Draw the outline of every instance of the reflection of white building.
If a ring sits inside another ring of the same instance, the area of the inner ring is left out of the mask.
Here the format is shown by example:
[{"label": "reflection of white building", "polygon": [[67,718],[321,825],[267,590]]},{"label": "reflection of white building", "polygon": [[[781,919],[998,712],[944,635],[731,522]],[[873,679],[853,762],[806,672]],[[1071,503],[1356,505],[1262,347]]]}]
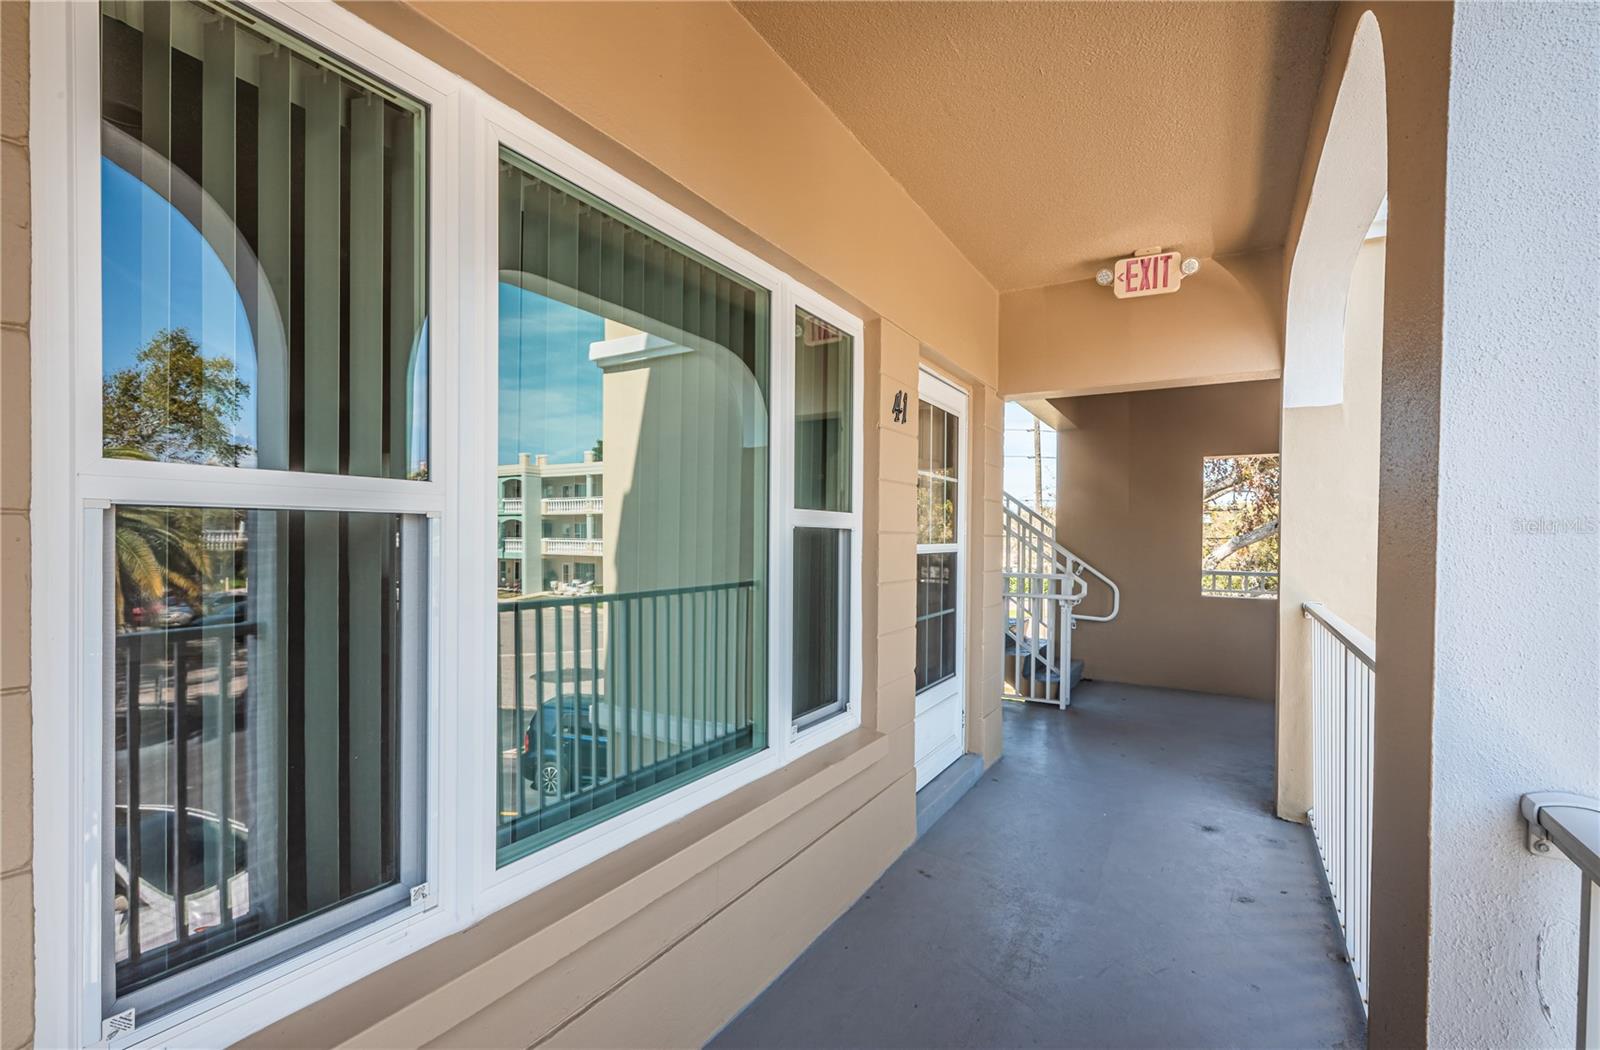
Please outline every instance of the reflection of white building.
[{"label": "reflection of white building", "polygon": [[601,582],[603,558],[604,465],[590,450],[579,463],[551,464],[544,455],[519,454],[518,463],[500,465],[497,472],[498,548],[498,585],[503,592],[538,593],[578,581]]}]

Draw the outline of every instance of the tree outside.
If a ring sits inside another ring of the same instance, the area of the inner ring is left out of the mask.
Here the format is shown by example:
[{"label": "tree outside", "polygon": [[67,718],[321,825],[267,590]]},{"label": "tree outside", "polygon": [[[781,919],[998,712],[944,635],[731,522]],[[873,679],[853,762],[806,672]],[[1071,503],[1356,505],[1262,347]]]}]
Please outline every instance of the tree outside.
[{"label": "tree outside", "polygon": [[[1202,539],[1201,554],[1202,590],[1206,593],[1237,593],[1241,596],[1276,595],[1279,566],[1280,467],[1278,454],[1207,457],[1203,466]],[[1228,573],[1251,572],[1249,577],[1222,575]]]},{"label": "tree outside", "polygon": [[139,352],[134,365],[109,374],[103,380],[103,448],[112,458],[146,458],[160,461],[235,466],[255,450],[233,431],[251,387],[237,375],[233,362],[223,357],[206,357],[185,328],[159,331]]}]

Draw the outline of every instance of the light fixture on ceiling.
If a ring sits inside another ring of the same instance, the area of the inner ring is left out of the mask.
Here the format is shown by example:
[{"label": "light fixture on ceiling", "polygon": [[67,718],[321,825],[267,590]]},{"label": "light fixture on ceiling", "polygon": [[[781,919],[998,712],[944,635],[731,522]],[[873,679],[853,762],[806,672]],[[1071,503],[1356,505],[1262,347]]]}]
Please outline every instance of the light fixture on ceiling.
[{"label": "light fixture on ceiling", "polygon": [[1102,268],[1097,273],[1095,278],[1098,285],[1103,287],[1107,287],[1111,285],[1114,279],[1113,270],[1106,268]]},{"label": "light fixture on ceiling", "polygon": [[1182,261],[1180,269],[1184,276],[1191,276],[1199,270],[1200,266],[1200,260],[1194,257],[1187,257]]}]

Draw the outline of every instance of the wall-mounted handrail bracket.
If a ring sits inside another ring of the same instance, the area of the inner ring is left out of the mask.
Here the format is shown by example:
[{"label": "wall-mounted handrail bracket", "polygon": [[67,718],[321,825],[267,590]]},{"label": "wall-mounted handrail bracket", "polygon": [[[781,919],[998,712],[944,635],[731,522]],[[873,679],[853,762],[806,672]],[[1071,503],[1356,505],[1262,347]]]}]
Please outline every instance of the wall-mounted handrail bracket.
[{"label": "wall-mounted handrail bracket", "polygon": [[1542,857],[1565,856],[1585,871],[1589,878],[1600,881],[1600,817],[1600,800],[1568,792],[1552,791],[1524,794],[1520,802],[1520,813],[1526,824],[1526,844],[1529,852]]}]

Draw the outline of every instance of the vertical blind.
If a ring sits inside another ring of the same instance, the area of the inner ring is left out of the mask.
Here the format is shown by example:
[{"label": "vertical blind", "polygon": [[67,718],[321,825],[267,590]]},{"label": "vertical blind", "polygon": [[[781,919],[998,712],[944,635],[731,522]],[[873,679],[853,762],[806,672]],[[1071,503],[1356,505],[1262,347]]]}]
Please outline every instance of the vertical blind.
[{"label": "vertical blind", "polygon": [[174,3],[106,2],[102,7],[105,448],[109,455],[384,477],[427,476],[424,211],[425,115],[422,105],[353,72],[261,19],[247,25],[225,10],[186,0]]}]

